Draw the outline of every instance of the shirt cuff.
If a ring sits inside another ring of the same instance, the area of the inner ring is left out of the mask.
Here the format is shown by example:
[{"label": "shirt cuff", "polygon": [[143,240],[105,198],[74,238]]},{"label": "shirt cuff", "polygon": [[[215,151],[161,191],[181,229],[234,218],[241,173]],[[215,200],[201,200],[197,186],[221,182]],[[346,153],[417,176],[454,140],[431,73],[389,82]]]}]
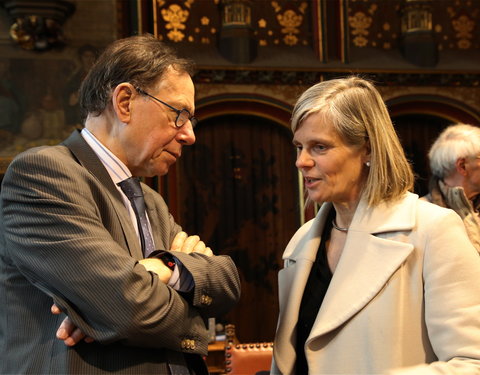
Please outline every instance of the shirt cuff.
[{"label": "shirt cuff", "polygon": [[194,286],[194,282],[193,277],[190,272],[185,268],[180,260],[172,255],[172,254],[162,250],[157,250],[150,254],[149,258],[157,258],[163,261],[166,266],[172,269],[172,274],[167,284],[167,285],[180,292],[188,292],[192,290]]}]

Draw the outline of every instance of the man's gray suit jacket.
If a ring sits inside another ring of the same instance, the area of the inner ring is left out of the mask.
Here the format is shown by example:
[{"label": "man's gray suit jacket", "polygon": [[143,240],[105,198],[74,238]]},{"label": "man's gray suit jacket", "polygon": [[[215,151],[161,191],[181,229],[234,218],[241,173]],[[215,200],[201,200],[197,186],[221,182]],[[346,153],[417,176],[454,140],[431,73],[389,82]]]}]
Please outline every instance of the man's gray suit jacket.
[{"label": "man's gray suit jacket", "polygon": [[[237,269],[228,256],[207,257],[200,254],[174,253],[194,277],[195,287],[189,295],[182,295],[161,282],[137,262],[142,256],[139,241],[121,197],[103,165],[79,133],[75,131],[63,144],[32,149],[21,154],[11,163],[3,179],[0,206],[0,374],[28,373],[91,374],[113,373],[130,374],[167,374],[167,363],[181,363],[184,357],[180,352],[201,355],[207,354],[208,337],[205,321],[207,317],[221,315],[231,309],[239,298],[240,286]],[[169,249],[174,236],[181,229],[174,221],[160,195],[143,184],[148,213],[157,249]],[[71,348],[55,337],[56,330],[67,314],[85,334],[96,340],[90,344],[82,342]],[[66,315],[50,314],[51,303],[56,303]]]}]

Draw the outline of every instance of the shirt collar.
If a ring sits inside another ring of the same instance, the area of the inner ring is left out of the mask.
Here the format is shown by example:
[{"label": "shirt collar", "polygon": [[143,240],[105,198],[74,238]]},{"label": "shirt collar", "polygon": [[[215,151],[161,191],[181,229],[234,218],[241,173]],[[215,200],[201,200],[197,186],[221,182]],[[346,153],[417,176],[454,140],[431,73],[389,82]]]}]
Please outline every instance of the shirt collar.
[{"label": "shirt collar", "polygon": [[127,166],[117,157],[98,140],[87,128],[82,128],[81,135],[93,150],[107,170],[110,176],[115,184],[128,178],[132,176],[132,175]]}]

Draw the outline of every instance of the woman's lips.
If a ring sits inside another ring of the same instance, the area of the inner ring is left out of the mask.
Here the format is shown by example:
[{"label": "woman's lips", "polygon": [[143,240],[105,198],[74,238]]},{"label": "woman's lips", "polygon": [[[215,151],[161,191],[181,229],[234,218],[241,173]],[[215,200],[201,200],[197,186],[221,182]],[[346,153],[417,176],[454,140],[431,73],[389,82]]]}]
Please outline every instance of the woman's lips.
[{"label": "woman's lips", "polygon": [[316,183],[321,180],[320,179],[311,177],[304,177],[304,183],[307,188],[312,187]]}]

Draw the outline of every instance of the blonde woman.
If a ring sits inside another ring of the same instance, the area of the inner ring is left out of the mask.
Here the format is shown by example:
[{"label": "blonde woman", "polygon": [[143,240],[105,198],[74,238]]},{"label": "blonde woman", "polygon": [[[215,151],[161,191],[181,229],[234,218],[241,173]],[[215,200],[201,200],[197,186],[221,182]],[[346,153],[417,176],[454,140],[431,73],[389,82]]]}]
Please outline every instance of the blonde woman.
[{"label": "blonde woman", "polygon": [[274,348],[272,374],[480,374],[480,259],[469,240],[461,219],[453,211],[419,200],[418,196],[410,192],[414,179],[382,98],[372,84],[360,78],[350,77],[320,83],[310,88],[299,98],[292,115],[293,142],[298,151],[296,165],[302,173],[309,199],[321,205],[318,215],[299,229],[283,253],[284,267],[279,274],[280,313]]}]

